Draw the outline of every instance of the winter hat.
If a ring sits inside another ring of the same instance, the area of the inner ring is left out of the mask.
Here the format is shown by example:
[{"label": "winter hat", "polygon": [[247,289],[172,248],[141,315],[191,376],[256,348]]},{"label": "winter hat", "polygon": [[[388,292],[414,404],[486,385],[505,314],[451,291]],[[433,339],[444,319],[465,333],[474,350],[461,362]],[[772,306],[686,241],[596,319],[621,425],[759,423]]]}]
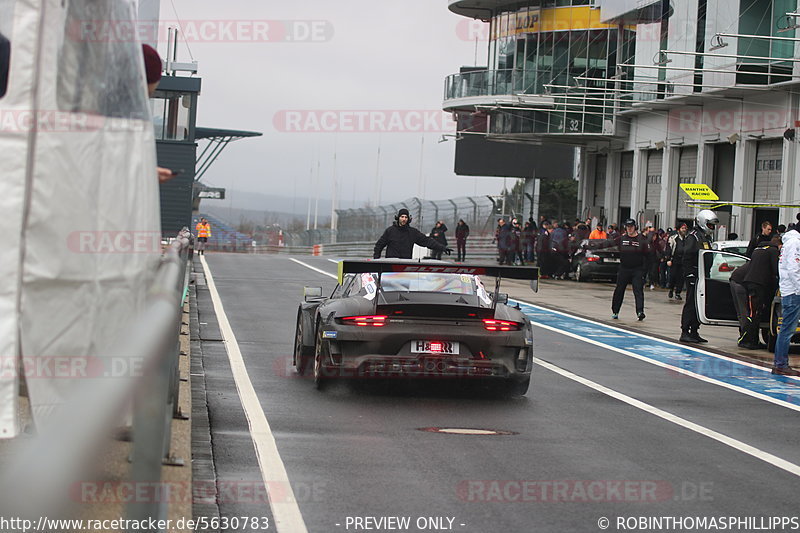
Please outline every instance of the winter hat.
[{"label": "winter hat", "polygon": [[149,84],[156,83],[160,81],[162,77],[162,61],[157,51],[149,45],[143,44],[143,48],[145,67],[147,82]]},{"label": "winter hat", "polygon": [[401,208],[398,213],[398,217],[405,215],[406,216],[410,216],[409,210],[405,208]]}]

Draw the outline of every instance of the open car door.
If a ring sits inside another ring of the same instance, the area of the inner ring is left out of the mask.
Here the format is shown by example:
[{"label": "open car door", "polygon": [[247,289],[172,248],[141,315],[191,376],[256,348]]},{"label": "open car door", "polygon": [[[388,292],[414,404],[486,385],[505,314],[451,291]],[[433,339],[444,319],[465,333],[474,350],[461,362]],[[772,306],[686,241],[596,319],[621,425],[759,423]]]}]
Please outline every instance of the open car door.
[{"label": "open car door", "polygon": [[712,325],[738,326],[739,324],[729,282],[732,272],[738,267],[743,265],[751,259],[744,256],[728,252],[700,249],[698,257],[698,267],[699,275],[698,284],[695,296],[699,322],[703,324]]}]

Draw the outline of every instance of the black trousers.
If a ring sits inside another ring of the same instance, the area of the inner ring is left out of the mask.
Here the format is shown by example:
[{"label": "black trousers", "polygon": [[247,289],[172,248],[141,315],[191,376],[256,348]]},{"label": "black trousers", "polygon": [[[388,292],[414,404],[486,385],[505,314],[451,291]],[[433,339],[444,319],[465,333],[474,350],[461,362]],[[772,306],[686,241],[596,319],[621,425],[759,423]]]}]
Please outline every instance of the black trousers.
[{"label": "black trousers", "polygon": [[637,314],[644,312],[644,267],[634,268],[619,267],[616,286],[613,296],[612,303],[612,313],[618,314],[622,305],[628,284],[632,284],[635,301],[635,305]]},{"label": "black trousers", "polygon": [[700,323],[698,317],[695,300],[696,286],[697,283],[696,278],[685,278],[686,286],[686,296],[681,318],[681,328],[684,333],[697,333],[700,327]]},{"label": "black trousers", "polygon": [[750,339],[747,339],[745,334],[747,330],[749,311],[749,304],[746,286],[729,279],[730,288],[739,324],[739,343],[750,342]]},{"label": "black trousers", "polygon": [[755,283],[750,283],[746,282],[744,285],[747,290],[748,302],[748,318],[745,330],[744,340],[739,342],[745,342],[755,344],[759,343],[760,324],[760,320],[766,305],[768,305],[774,295],[770,295],[768,289],[762,285]]},{"label": "black trousers", "polygon": [[457,261],[462,261],[465,259],[466,255],[466,240],[457,240]]},{"label": "black trousers", "polygon": [[673,264],[670,268],[670,275],[669,288],[674,290],[675,294],[680,294],[683,288],[684,284],[684,278],[682,265],[680,261],[673,260]]}]

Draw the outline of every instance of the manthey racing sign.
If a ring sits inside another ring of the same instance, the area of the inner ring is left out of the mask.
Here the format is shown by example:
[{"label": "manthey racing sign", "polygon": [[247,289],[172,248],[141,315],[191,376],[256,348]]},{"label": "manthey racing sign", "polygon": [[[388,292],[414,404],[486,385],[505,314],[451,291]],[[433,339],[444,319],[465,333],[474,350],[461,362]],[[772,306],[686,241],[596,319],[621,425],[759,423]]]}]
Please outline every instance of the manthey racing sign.
[{"label": "manthey racing sign", "polygon": [[693,200],[698,200],[715,201],[719,200],[718,195],[707,185],[703,184],[681,183],[680,188]]}]

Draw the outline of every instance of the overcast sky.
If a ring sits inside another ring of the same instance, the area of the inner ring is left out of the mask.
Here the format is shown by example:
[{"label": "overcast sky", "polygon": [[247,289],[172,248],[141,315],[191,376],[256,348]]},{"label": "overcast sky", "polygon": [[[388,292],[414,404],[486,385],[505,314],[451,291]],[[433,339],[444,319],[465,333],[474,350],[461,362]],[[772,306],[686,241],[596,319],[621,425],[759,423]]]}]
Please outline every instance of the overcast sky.
[{"label": "overcast sky", "polygon": [[[441,107],[445,77],[475,62],[475,43],[464,36],[466,20],[449,12],[443,0],[410,0],[398,3],[372,0],[300,0],[292,2],[258,2],[251,0],[161,0],[162,24],[177,20],[173,6],[188,33],[202,28],[206,38],[190,39],[191,56],[183,40],[179,46],[179,61],[198,60],[203,84],[199,105],[198,126],[261,131],[265,136],[232,143],[203,179],[209,185],[288,196],[304,195],[318,187],[310,181],[320,159],[320,195],[331,197],[335,151],[340,200],[375,203],[378,193],[376,174],[380,144],[381,203],[387,203],[415,196],[437,199],[477,194],[498,194],[503,179],[458,177],[453,173],[455,141],[441,142],[443,126],[453,130],[454,123],[442,119],[438,128],[432,125]],[[285,42],[283,35],[305,37],[308,21],[317,21],[312,42]],[[298,21],[293,25],[269,23],[267,42],[251,42],[251,34],[265,35],[263,21]],[[224,21],[258,21],[254,25],[232,30],[234,43]],[[486,42],[478,44],[478,64],[485,64]],[[367,132],[346,131],[359,128],[359,119]],[[425,184],[420,185],[420,156]],[[314,129],[338,128],[339,133]],[[163,42],[158,46],[163,55],[167,49]],[[400,117],[404,124],[388,124]]]}]

